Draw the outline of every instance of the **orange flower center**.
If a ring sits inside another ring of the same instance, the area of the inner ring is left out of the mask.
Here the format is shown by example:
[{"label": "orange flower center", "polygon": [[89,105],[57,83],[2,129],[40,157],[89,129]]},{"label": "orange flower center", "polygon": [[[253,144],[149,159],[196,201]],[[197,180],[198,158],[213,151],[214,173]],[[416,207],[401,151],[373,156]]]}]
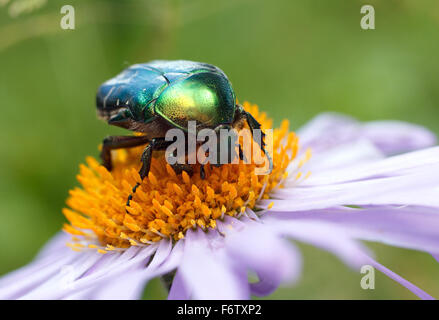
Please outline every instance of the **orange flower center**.
[{"label": "orange flower center", "polygon": [[[216,219],[222,219],[225,215],[238,216],[244,213],[246,208],[255,208],[258,199],[268,199],[270,191],[277,187],[282,187],[282,182],[287,176],[286,167],[296,157],[298,149],[298,139],[294,132],[288,132],[288,121],[285,120],[280,127],[273,130],[273,171],[267,175],[255,175],[257,165],[252,163],[227,164],[217,167],[206,165],[206,179],[201,179],[199,173],[199,165],[194,165],[194,174],[190,177],[185,171],[178,175],[167,163],[163,154],[157,153],[153,159],[148,177],[144,179],[134,195],[129,207],[125,206],[134,185],[139,181],[140,159],[144,146],[113,151],[113,169],[110,173],[92,157],[87,157],[87,165],[81,164],[78,179],[83,188],[71,189],[67,204],[71,209],[65,208],[63,212],[70,224],[65,224],[63,230],[73,235],[74,243],[69,245],[77,251],[84,246],[82,240],[97,238],[103,246],[88,244],[92,248],[98,248],[101,253],[118,248],[126,248],[133,245],[147,245],[166,237],[176,240],[183,238],[188,228],[199,227],[203,229],[216,227]],[[263,129],[271,128],[272,121],[254,105],[243,103],[244,108],[252,114],[261,124]]]}]

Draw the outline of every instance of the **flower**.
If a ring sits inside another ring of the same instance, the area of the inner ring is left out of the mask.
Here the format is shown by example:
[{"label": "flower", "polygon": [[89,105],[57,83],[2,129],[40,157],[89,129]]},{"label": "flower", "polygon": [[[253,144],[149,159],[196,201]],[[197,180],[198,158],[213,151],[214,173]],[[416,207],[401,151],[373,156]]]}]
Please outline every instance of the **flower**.
[{"label": "flower", "polygon": [[[173,278],[169,293],[169,299],[247,299],[252,295],[268,295],[283,282],[292,283],[301,275],[301,256],[290,239],[310,244],[333,253],[357,272],[364,265],[370,265],[397,281],[421,298],[430,299],[430,295],[377,262],[361,240],[375,241],[428,252],[437,257],[439,253],[439,216],[437,212],[439,205],[439,147],[433,147],[436,138],[425,128],[401,122],[374,122],[363,124],[345,116],[334,114],[322,114],[301,129],[297,135],[288,131],[287,121],[273,133],[273,172],[266,176],[253,175],[254,164],[223,165],[219,168],[208,168],[205,181],[197,175],[176,174],[161,157],[153,160],[151,173],[135,194],[131,206],[125,208],[125,201],[132,187],[139,179],[137,172],[141,147],[115,152],[114,170],[110,173],[91,158],[81,167],[78,179],[83,187],[71,191],[64,213],[70,223],[64,226],[64,231],[49,242],[32,263],[0,279],[0,298],[13,299],[139,299],[146,283],[155,277]],[[253,105],[245,103],[246,107],[266,129],[271,121]],[[248,269],[256,274],[259,281],[248,283]]]},{"label": "flower", "polygon": [[[286,168],[298,152],[298,137],[292,132],[288,132],[288,121],[284,121],[281,127],[273,131],[274,169],[269,175],[254,175],[256,164],[230,164],[219,167],[206,166],[206,178],[202,179],[199,173],[199,164],[194,170],[195,174],[191,176],[184,171],[178,176],[163,156],[152,159],[151,170],[134,194],[129,206],[124,205],[136,182],[141,182],[139,174],[141,156],[144,146],[130,149],[121,149],[116,152],[113,159],[114,167],[110,173],[92,157],[87,158],[88,166],[81,165],[78,179],[83,188],[77,188],[71,191],[67,203],[71,209],[64,209],[64,213],[71,224],[64,225],[64,230],[81,238],[74,237],[71,246],[74,250],[81,250],[85,242],[90,248],[89,239],[97,237],[103,247],[92,244],[92,249],[98,249],[101,254],[119,248],[125,248],[135,245],[149,245],[164,238],[170,238],[174,241],[182,239],[187,230],[197,226],[204,230],[216,227],[216,221],[227,216],[241,216],[247,207],[253,208],[259,199],[268,197],[269,192],[281,184],[286,177]],[[245,107],[261,121],[263,128],[270,128],[271,122],[264,113],[259,114],[257,107],[246,103]],[[92,231],[91,235],[83,230]],[[246,155],[249,160],[251,155]]]}]

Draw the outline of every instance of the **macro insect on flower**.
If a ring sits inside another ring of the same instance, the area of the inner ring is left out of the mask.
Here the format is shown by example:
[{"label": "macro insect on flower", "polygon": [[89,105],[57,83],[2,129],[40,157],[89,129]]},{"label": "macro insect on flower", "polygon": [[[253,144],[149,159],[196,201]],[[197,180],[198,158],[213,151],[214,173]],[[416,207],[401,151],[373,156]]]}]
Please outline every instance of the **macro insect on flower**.
[{"label": "macro insect on flower", "polygon": [[[102,87],[98,94],[98,108],[109,121],[142,133],[137,138],[108,140],[102,150],[104,166],[91,156],[81,167],[78,177],[81,187],[71,190],[64,213],[68,221],[60,234],[54,237],[32,263],[0,279],[0,299],[138,299],[150,278],[161,277],[167,281],[170,299],[247,299],[254,295],[270,295],[281,283],[294,283],[299,277],[302,265],[299,251],[289,239],[307,243],[330,252],[358,272],[363,265],[370,265],[397,281],[422,299],[432,299],[430,295],[377,262],[368,248],[360,240],[374,241],[427,252],[439,258],[439,196],[439,152],[434,135],[422,127],[395,121],[380,121],[363,124],[345,116],[334,114],[321,114],[296,133],[290,131],[287,119],[272,134],[272,170],[266,175],[255,175],[256,163],[229,163],[218,166],[206,164],[203,172],[199,163],[192,165],[193,175],[187,167],[180,170],[168,164],[165,157],[152,157],[143,144],[153,140],[154,136],[142,137],[161,121],[148,108],[140,108],[142,96],[132,94],[141,92],[135,77],[155,75],[160,84],[151,85],[146,101],[162,98],[164,102],[155,101],[154,112],[162,112],[161,117],[173,116],[172,123],[181,126],[185,124],[190,113],[179,114],[170,112],[172,97],[193,93],[192,89],[172,88],[174,72],[165,72],[166,79],[149,64],[132,67]],[[214,120],[212,128],[219,124],[235,125],[236,113],[247,118],[248,127],[272,128],[272,121],[254,105],[244,102],[241,109],[234,105],[235,97],[225,77],[215,71],[213,77],[227,86],[216,93],[228,95],[228,108],[207,108]],[[207,72],[191,72],[189,78],[204,79],[193,84],[197,89],[212,82],[206,80]],[[258,282],[249,282],[248,271],[257,275]],[[167,96],[161,86],[178,92]],[[186,68],[191,62],[178,62],[175,66]],[[147,65],[146,74],[135,71]],[[139,162],[146,150],[148,161]],[[202,66],[210,70],[218,70],[208,65]],[[145,125],[144,119],[155,119]],[[148,130],[137,127],[149,125]],[[227,115],[218,115],[227,109]]]},{"label": "macro insect on flower", "polygon": [[[196,129],[210,128],[219,134],[221,129],[230,128],[242,129],[244,120],[246,120],[251,130],[260,129],[260,125],[251,114],[236,104],[235,94],[227,77],[221,69],[209,64],[182,60],[174,61],[159,60],[141,64],[133,65],[114,78],[104,83],[99,89],[97,96],[97,104],[98,114],[111,124],[142,133],[138,136],[115,136],[104,138],[101,156],[104,165],[110,172],[112,167],[111,156],[111,150],[138,146],[148,143],[141,156],[142,166],[139,172],[141,181],[149,174],[152,154],[153,150],[164,150],[173,142],[165,140],[166,133],[174,127],[188,132],[188,121],[197,121]],[[185,170],[191,173],[193,169],[189,166],[176,165],[177,171]],[[203,163],[200,167],[200,176],[205,176]],[[263,135],[262,133],[261,148],[265,154]],[[133,189],[134,193],[141,183],[137,183]],[[129,205],[132,195],[130,195],[126,204]],[[239,153],[242,161],[243,155],[241,148]]]}]

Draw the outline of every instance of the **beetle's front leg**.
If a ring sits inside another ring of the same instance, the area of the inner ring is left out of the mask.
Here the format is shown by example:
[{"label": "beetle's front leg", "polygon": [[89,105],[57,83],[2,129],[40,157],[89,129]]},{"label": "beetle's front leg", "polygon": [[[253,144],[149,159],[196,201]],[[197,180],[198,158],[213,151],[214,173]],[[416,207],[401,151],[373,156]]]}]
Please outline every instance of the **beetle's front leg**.
[{"label": "beetle's front leg", "polygon": [[173,141],[166,141],[165,138],[153,138],[150,143],[144,150],[141,157],[142,166],[139,172],[142,181],[146,176],[147,176],[150,170],[151,160],[153,151],[165,150],[169,145],[173,143]]},{"label": "beetle's front leg", "polygon": [[[245,119],[250,127],[253,139],[256,143],[258,143],[263,153],[264,153],[268,160],[269,166],[269,172],[271,172],[273,167],[273,162],[271,158],[271,155],[266,152],[265,147],[265,134],[261,129],[261,125],[249,112],[245,111],[243,107],[241,105],[237,105],[237,114],[235,117],[235,121],[240,121],[241,119]],[[260,130],[261,134],[261,138],[260,141],[256,141],[254,133],[255,130]]]},{"label": "beetle's front leg", "polygon": [[107,170],[111,171],[112,167],[111,150],[125,148],[129,148],[139,146],[145,144],[149,141],[145,136],[108,136],[103,141],[102,148],[100,156],[101,156],[103,166],[107,168]]},{"label": "beetle's front leg", "polygon": [[[141,158],[142,166],[139,172],[140,177],[142,182],[149,173],[151,164],[152,154],[153,150],[164,150],[174,141],[166,141],[165,138],[153,138],[149,144],[145,148],[142,154]],[[126,206],[129,206],[134,194],[139,186],[140,186],[141,182],[137,182],[127,200]]]}]

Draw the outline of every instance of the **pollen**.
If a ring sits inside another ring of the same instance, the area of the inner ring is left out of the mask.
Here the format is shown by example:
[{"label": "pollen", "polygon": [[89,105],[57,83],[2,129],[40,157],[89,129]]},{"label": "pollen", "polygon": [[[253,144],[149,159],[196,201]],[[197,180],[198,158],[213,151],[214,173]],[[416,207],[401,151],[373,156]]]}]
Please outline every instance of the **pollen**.
[{"label": "pollen", "polygon": [[[144,180],[140,181],[139,171],[141,164],[139,159],[145,146],[112,151],[113,169],[110,173],[94,157],[88,157],[85,164],[81,164],[77,179],[81,186],[70,191],[67,206],[63,212],[68,221],[62,229],[77,239],[96,239],[96,244],[86,245],[85,248],[94,248],[102,253],[132,246],[145,246],[167,237],[175,241],[184,239],[186,231],[191,228],[199,228],[206,230],[217,226],[216,221],[223,219],[226,215],[239,217],[246,213],[246,208],[257,210],[258,199],[269,199],[270,192],[275,188],[281,187],[288,174],[286,170],[290,162],[296,158],[299,148],[299,141],[294,132],[289,131],[288,121],[284,120],[279,128],[273,129],[272,150],[273,169],[270,174],[259,175],[255,173],[260,164],[240,162],[236,164],[225,164],[219,167],[205,165],[205,179],[200,178],[200,164],[193,165],[193,174],[175,172],[160,152],[154,153],[149,174]],[[272,120],[255,106],[245,101],[243,105],[261,124],[263,130],[272,128]],[[137,182],[141,183],[134,194],[129,207],[125,205],[127,200]],[[311,153],[306,153],[304,159],[300,160],[300,166],[309,159]],[[75,250],[82,250],[80,245],[68,245]],[[260,148],[254,142],[252,148]],[[267,208],[273,207],[272,202]]]}]

